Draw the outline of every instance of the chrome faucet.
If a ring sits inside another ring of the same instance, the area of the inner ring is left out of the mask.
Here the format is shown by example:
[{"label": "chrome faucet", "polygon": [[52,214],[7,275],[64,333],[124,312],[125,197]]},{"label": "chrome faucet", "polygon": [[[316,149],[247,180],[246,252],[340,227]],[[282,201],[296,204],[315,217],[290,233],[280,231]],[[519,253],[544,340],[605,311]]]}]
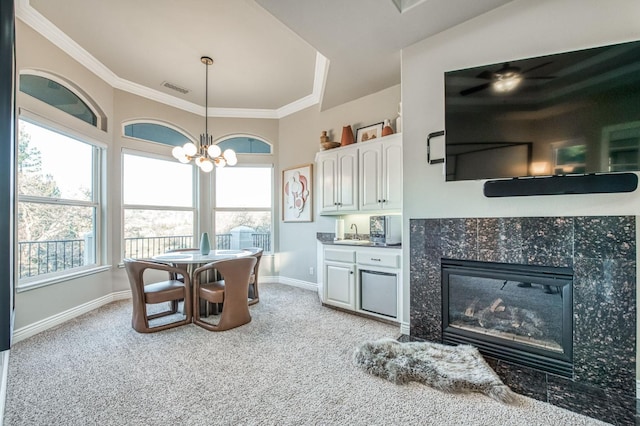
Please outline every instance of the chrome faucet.
[{"label": "chrome faucet", "polygon": [[355,226],[355,238],[353,239],[359,239],[358,236],[358,232],[357,225],[354,223],[352,223],[350,227],[350,229],[354,229]]}]

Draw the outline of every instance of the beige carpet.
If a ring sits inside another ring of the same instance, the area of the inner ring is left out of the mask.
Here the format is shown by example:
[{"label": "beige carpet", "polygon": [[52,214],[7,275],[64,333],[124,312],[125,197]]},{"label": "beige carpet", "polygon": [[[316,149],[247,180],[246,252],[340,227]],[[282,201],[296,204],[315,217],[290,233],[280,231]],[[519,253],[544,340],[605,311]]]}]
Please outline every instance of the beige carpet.
[{"label": "beige carpet", "polygon": [[277,284],[262,284],[259,304],[251,307],[253,321],[246,326],[222,333],[209,332],[192,325],[148,335],[138,334],[130,328],[130,301],[115,302],[19,343],[11,350],[5,425],[387,425],[600,425],[604,423],[522,396],[514,406],[502,404],[480,394],[448,394],[419,384],[397,385],[367,373],[351,363],[354,349],[364,341],[398,336],[400,328],[320,306],[315,292]]}]

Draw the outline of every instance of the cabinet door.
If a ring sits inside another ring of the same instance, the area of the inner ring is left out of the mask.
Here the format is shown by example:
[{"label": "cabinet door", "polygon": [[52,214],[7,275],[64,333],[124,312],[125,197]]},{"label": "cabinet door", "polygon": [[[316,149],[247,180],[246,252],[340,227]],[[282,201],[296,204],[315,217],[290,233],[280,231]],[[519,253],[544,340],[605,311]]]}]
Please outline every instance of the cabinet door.
[{"label": "cabinet door", "polygon": [[396,139],[383,144],[382,147],[382,209],[402,209],[402,178],[403,174],[402,165],[403,161],[402,148],[402,143],[401,139]]},{"label": "cabinet door", "polygon": [[325,303],[348,309],[355,309],[355,265],[335,262],[325,262],[324,271],[324,286],[326,290]]},{"label": "cabinet door", "polygon": [[357,210],[358,208],[358,158],[357,150],[356,149],[338,154],[338,176],[339,182],[336,196],[339,210]]},{"label": "cabinet door", "polygon": [[318,163],[318,179],[320,191],[320,210],[323,212],[336,211],[338,207],[337,205],[336,192],[337,184],[336,179],[338,175],[338,171],[337,154],[319,156]]},{"label": "cabinet door", "polygon": [[366,211],[371,210],[379,210],[382,206],[382,201],[380,184],[382,180],[381,158],[382,152],[380,144],[376,143],[360,148],[359,158],[360,176],[360,210]]}]

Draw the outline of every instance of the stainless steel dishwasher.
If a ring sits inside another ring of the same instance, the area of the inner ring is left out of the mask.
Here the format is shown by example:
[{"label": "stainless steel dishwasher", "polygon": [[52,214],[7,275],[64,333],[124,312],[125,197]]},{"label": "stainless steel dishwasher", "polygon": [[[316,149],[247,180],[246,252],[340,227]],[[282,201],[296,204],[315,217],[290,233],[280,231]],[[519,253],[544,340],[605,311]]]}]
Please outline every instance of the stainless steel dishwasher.
[{"label": "stainless steel dishwasher", "polygon": [[361,310],[370,312],[395,318],[397,317],[397,275],[392,273],[360,269],[360,282]]}]

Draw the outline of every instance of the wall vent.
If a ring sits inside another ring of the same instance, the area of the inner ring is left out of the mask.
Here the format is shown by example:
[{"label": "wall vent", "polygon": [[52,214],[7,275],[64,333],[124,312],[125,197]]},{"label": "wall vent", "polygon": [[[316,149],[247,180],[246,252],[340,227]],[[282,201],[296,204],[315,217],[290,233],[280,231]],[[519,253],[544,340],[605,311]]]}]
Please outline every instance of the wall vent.
[{"label": "wall vent", "polygon": [[187,94],[190,90],[186,89],[172,83],[166,81],[162,83],[162,86],[179,92],[183,94]]}]

